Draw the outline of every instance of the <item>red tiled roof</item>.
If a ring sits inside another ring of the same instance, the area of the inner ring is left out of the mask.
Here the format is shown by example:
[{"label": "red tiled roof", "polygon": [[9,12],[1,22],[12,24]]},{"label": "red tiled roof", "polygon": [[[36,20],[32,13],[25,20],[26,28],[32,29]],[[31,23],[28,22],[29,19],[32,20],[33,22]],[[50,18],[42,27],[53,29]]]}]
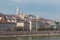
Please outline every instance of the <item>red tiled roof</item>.
[{"label": "red tiled roof", "polygon": [[9,22],[5,20],[0,20],[0,23],[16,23],[14,22]]}]

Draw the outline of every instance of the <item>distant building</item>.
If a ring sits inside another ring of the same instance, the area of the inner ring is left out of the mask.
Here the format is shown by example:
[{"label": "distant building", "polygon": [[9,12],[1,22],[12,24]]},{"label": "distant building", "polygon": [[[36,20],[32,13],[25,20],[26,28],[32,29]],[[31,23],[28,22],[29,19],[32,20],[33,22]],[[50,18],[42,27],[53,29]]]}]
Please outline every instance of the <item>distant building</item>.
[{"label": "distant building", "polygon": [[56,29],[59,30],[60,30],[60,22],[55,22]]},{"label": "distant building", "polygon": [[60,29],[60,23],[58,22],[52,22],[51,24],[51,28],[56,29]]},{"label": "distant building", "polygon": [[10,31],[8,30],[12,31],[14,30],[10,30],[14,27],[16,27],[16,23],[10,23],[6,22],[2,23],[0,21],[0,31]]},{"label": "distant building", "polygon": [[29,30],[29,24],[30,26],[29,22],[28,22],[20,21],[22,22],[17,22],[17,26],[15,27],[20,28],[23,30]]},{"label": "distant building", "polygon": [[14,17],[13,19],[11,15],[2,15],[4,14],[0,15],[0,31],[9,31],[7,30],[13,31],[12,28],[16,27],[16,23]]}]

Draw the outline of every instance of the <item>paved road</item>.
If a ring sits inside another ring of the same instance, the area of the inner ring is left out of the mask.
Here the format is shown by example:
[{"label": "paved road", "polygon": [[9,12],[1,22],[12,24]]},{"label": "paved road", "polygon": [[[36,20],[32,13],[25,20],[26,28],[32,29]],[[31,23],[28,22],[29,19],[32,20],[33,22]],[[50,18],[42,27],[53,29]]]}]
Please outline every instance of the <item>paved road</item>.
[{"label": "paved road", "polygon": [[0,35],[21,35],[28,34],[26,35],[31,34],[45,34],[56,33],[60,34],[60,31],[30,31],[32,32],[28,31],[7,31],[9,32],[3,31],[5,32],[0,32]]}]

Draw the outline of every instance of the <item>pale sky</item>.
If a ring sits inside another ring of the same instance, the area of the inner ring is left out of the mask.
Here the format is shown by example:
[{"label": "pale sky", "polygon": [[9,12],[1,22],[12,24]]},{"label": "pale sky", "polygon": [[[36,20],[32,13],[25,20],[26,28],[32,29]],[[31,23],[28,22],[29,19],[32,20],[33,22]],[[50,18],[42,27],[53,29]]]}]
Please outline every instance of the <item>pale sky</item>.
[{"label": "pale sky", "polygon": [[13,13],[14,15],[17,7],[19,8],[19,12],[23,12],[27,14],[29,14],[36,15],[37,17],[37,15],[42,17],[45,18],[49,19],[60,20],[60,0],[0,0],[0,12],[4,13],[8,13],[12,14]]}]

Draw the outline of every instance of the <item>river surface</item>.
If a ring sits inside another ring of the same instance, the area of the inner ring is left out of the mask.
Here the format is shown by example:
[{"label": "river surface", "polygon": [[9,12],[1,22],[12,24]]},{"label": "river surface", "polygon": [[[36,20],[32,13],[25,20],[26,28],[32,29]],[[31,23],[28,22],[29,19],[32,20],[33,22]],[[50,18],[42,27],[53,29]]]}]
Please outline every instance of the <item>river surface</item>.
[{"label": "river surface", "polygon": [[60,36],[42,36],[38,37],[15,37],[17,38],[11,37],[0,37],[0,40],[60,40]]}]

